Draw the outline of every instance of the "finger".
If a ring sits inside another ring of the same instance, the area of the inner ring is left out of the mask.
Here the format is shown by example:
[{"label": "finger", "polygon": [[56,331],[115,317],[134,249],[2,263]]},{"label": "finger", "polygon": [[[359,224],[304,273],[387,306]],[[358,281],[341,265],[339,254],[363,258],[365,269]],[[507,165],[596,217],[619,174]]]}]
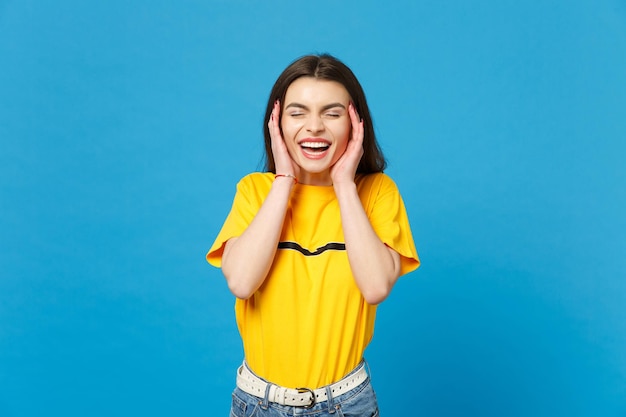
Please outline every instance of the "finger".
[{"label": "finger", "polygon": [[359,124],[359,128],[357,133],[357,137],[358,141],[362,142],[364,138],[364,124],[363,120],[360,120]]},{"label": "finger", "polygon": [[350,101],[349,108],[349,114],[350,118],[353,128],[358,124],[360,120],[355,105],[351,102]]},{"label": "finger", "polygon": [[275,123],[277,122],[279,115],[280,111],[280,107],[279,102],[280,101],[276,100],[273,107],[272,112],[273,119]]},{"label": "finger", "polygon": [[362,138],[363,134],[363,120],[359,116],[353,103],[351,102],[349,106],[349,111],[352,127],[352,135],[354,139]]},{"label": "finger", "polygon": [[364,138],[364,125],[362,120],[359,120],[355,125],[353,128],[352,133],[352,139],[360,144],[361,144]]},{"label": "finger", "polygon": [[279,128],[279,124],[281,108],[281,105],[279,100],[276,100],[275,102],[273,111],[274,115],[274,121],[277,128]]},{"label": "finger", "polygon": [[274,104],[270,118],[268,122],[268,127],[270,132],[270,136],[273,140],[277,140],[281,143],[282,136],[280,132],[279,122],[280,108],[280,104],[278,99]]}]

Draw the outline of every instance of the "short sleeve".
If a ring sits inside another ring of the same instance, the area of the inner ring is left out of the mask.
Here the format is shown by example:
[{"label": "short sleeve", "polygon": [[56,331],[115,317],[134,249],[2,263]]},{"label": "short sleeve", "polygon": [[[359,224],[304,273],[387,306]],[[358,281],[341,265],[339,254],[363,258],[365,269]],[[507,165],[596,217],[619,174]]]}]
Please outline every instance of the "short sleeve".
[{"label": "short sleeve", "polygon": [[239,181],[231,209],[218,235],[206,256],[207,261],[212,265],[216,267],[221,267],[221,260],[225,244],[230,239],[241,235],[252,221],[259,209],[269,189],[271,183],[265,175],[261,174],[250,174]]},{"label": "short sleeve", "polygon": [[404,202],[394,181],[388,175],[380,173],[366,176],[362,185],[362,192],[361,199],[373,228],[383,243],[400,254],[401,258],[401,275],[411,272],[419,267],[420,261],[415,246]]}]

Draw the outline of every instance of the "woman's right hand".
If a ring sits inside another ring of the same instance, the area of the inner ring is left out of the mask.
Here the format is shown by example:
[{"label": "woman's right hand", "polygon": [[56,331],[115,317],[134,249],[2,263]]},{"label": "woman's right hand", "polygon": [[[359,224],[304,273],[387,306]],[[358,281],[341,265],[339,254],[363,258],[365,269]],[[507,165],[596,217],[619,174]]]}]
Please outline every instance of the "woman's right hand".
[{"label": "woman's right hand", "polygon": [[280,117],[280,101],[276,99],[268,124],[271,141],[272,154],[274,158],[276,174],[288,175],[292,175],[297,179],[299,175],[299,166],[294,162],[289,153],[282,136],[279,123]]}]

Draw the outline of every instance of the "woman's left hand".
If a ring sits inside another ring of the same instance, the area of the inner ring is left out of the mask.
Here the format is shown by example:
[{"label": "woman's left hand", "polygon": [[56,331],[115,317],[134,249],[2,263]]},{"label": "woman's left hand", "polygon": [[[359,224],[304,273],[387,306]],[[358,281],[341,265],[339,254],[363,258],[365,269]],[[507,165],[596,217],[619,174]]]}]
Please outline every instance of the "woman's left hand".
[{"label": "woman's left hand", "polygon": [[354,183],[356,172],[361,159],[364,153],[363,146],[363,141],[364,133],[363,122],[360,118],[353,104],[350,102],[348,110],[352,125],[352,132],[345,151],[338,161],[331,167],[330,174],[334,185],[349,182]]}]

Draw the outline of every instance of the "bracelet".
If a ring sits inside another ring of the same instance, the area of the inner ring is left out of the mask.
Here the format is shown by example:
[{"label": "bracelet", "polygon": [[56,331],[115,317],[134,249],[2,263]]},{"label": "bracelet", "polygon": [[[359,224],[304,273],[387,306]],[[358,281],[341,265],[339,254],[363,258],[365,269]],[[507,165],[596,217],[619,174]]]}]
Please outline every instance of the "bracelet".
[{"label": "bracelet", "polygon": [[284,177],[292,178],[294,180],[294,184],[297,184],[298,182],[297,178],[294,175],[290,174],[277,174],[276,173],[275,178]]}]

